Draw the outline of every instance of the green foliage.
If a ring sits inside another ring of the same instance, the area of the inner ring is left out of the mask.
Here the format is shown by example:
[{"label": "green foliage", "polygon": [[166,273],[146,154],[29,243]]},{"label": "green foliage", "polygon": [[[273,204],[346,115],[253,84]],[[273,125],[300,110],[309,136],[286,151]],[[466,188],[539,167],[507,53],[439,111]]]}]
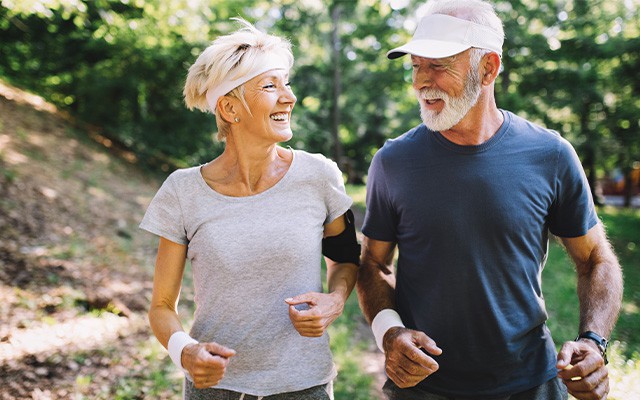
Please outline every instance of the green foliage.
[{"label": "green foliage", "polygon": [[[228,18],[241,15],[265,30],[291,39],[296,60],[292,82],[298,101],[293,121],[295,134],[291,146],[325,154],[338,159],[350,182],[362,182],[373,154],[390,137],[397,136],[419,123],[418,108],[410,88],[407,59],[387,60],[383,53],[408,39],[422,2],[379,0],[243,0],[239,1],[213,0],[196,2],[185,0],[1,0],[0,15],[0,76],[42,95],[91,125],[100,127],[113,142],[134,151],[145,164],[192,165],[212,158],[223,148],[211,140],[216,130],[213,116],[184,109],[181,91],[187,68],[214,37],[237,28]],[[620,0],[587,2],[574,0],[520,0],[494,2],[506,28],[504,67],[496,86],[497,104],[559,131],[576,145],[591,179],[616,167],[627,173],[640,158],[639,89],[640,20],[637,2]]]},{"label": "green foliage", "polygon": [[507,37],[505,45],[504,70],[497,93],[498,103],[558,131],[576,146],[594,189],[597,170],[605,172],[615,166],[628,170],[640,157],[638,150],[640,124],[638,104],[630,98],[638,93],[637,67],[639,44],[637,37],[640,24],[636,3],[620,1],[597,2],[547,0],[523,1],[499,2],[497,8],[503,17]]}]

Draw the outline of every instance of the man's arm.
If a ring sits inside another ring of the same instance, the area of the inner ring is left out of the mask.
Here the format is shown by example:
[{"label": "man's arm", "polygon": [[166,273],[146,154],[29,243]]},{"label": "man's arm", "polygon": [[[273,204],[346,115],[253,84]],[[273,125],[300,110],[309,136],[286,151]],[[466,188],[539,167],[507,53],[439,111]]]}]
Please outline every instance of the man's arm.
[{"label": "man's arm", "polygon": [[[380,325],[392,326],[384,332],[374,332],[375,335],[381,336],[382,348],[385,352],[387,376],[400,388],[413,387],[428,376],[436,371],[439,367],[435,360],[425,353],[421,349],[433,355],[439,355],[443,351],[423,332],[404,328],[398,316],[399,325],[395,325],[384,322]],[[395,243],[373,240],[365,236],[362,246],[361,263],[356,287],[361,308],[367,320],[375,326],[380,311],[394,309],[395,277],[393,263],[393,257],[395,249]]]},{"label": "man's arm", "polygon": [[622,301],[623,283],[621,268],[609,242],[606,237],[605,230],[601,223],[590,229],[586,235],[576,238],[561,238],[564,245],[575,264],[578,278],[577,289],[580,306],[580,332],[593,331],[605,337],[610,335],[617,320]]},{"label": "man's arm", "polygon": [[395,243],[375,240],[365,236],[362,245],[362,251],[358,279],[356,288],[360,306],[367,321],[371,324],[376,315],[384,309],[395,309],[394,295],[395,287],[395,279],[393,261],[395,249]]},{"label": "man's arm", "polygon": [[[621,305],[623,286],[622,272],[618,261],[607,239],[603,225],[599,223],[582,236],[575,238],[560,238],[576,266],[577,278],[577,289],[580,311],[580,319],[579,334],[590,330],[604,337],[609,337],[617,320]],[[576,342],[568,342],[563,345],[558,355],[558,369],[562,370],[559,374],[567,386],[570,393],[578,399],[604,399],[609,390],[608,373],[604,360],[595,342],[589,339],[581,339]],[[570,369],[565,369],[570,365],[574,366]]]}]

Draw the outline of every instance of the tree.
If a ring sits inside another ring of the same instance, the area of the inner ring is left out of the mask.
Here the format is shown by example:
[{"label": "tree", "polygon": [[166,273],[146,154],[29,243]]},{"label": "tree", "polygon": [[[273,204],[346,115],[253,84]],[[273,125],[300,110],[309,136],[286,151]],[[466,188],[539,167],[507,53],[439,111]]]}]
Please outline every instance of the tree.
[{"label": "tree", "polygon": [[638,25],[636,7],[622,1],[598,2],[570,1],[540,1],[500,2],[497,8],[503,12],[507,35],[505,67],[502,84],[504,94],[498,98],[512,105],[516,111],[523,113],[560,132],[575,145],[582,159],[595,199],[600,199],[596,194],[598,173],[613,157],[612,149],[617,147],[616,138],[608,127],[611,116],[605,98],[611,95],[612,67],[617,64],[616,59],[621,57],[629,37],[617,30],[616,26],[623,21],[637,30]]},{"label": "tree", "polygon": [[[167,168],[197,164],[213,157],[223,148],[211,141],[216,129],[211,115],[185,110],[181,93],[188,67],[215,36],[238,28],[229,18],[239,15],[255,23],[258,28],[290,38],[296,60],[291,82],[298,99],[292,123],[294,132],[291,146],[332,156],[352,182],[363,182],[372,156],[386,139],[401,134],[420,122],[418,106],[410,86],[410,59],[386,60],[385,52],[409,40],[424,2],[405,0],[205,0],[198,2],[183,0],[33,0],[22,2],[5,0],[9,7],[0,7],[0,76],[38,93],[88,123],[101,128],[104,135],[135,152],[143,162],[161,162]],[[496,93],[498,105],[560,132],[576,146],[595,190],[595,178],[618,164],[627,172],[637,160],[638,70],[638,2],[619,0],[588,2],[577,0],[516,0],[495,2],[496,9],[504,21],[506,36],[503,70],[498,79]]]}]

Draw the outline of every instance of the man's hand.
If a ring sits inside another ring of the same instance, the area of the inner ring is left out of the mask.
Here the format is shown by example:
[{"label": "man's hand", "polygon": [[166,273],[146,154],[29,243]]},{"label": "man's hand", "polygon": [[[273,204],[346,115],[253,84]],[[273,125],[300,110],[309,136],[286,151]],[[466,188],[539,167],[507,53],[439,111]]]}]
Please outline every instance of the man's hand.
[{"label": "man's hand", "polygon": [[[337,293],[332,293],[328,294],[322,293],[310,292],[284,300],[289,306],[289,316],[294,328],[298,331],[301,336],[310,337],[320,337],[332,322],[341,315],[344,308],[344,297]],[[295,307],[301,305],[307,305],[301,309]]]},{"label": "man's hand", "polygon": [[189,345],[184,348],[181,356],[182,366],[188,371],[192,378],[195,387],[199,389],[212,387],[218,384],[223,377],[230,357],[235,356],[235,351],[215,343],[201,343]]},{"label": "man's hand", "polygon": [[437,362],[427,354],[436,355],[442,354],[442,350],[438,348],[435,342],[422,332],[399,327],[393,327],[386,332],[383,339],[383,347],[385,351],[387,376],[400,388],[413,387],[424,379],[438,370],[439,366]]},{"label": "man's hand", "polygon": [[571,341],[564,343],[558,354],[557,360],[558,376],[567,387],[569,393],[576,398],[580,400],[605,400],[609,391],[609,384],[608,371],[600,351],[595,344],[589,340],[580,340],[579,342]]}]

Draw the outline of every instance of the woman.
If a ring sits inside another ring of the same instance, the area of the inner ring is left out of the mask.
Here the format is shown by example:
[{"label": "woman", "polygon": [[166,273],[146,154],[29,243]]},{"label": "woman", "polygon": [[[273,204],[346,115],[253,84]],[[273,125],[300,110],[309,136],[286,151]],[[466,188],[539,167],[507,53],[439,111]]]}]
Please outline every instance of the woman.
[{"label": "woman", "polygon": [[[176,171],[170,175],[152,201],[141,224],[142,228],[160,236],[149,319],[155,335],[168,350],[172,359],[186,374],[184,393],[186,399],[333,399],[331,383],[336,374],[331,357],[326,329],[341,313],[355,282],[359,252],[349,208],[352,202],[345,192],[341,174],[336,165],[324,157],[277,146],[293,137],[289,120],[296,100],[287,80],[293,61],[289,43],[277,37],[263,33],[244,20],[238,20],[244,26],[240,30],[217,39],[200,55],[189,71],[184,90],[186,106],[214,113],[219,130],[218,139],[226,142],[223,154],[205,165]],[[186,258],[192,264],[196,309],[190,336],[184,332],[176,310]],[[328,293],[322,293],[321,272],[321,248],[326,257]]]}]

